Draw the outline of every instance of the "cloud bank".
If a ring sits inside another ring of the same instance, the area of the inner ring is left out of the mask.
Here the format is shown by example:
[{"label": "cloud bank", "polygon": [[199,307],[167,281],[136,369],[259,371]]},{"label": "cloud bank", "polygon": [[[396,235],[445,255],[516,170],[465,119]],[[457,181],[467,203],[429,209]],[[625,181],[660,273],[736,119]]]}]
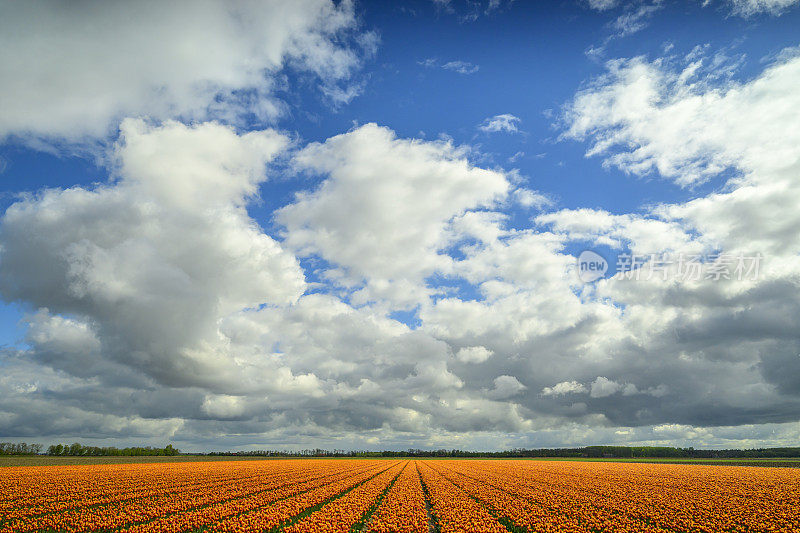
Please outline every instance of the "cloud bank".
[{"label": "cloud bank", "polygon": [[276,88],[285,83],[279,73],[286,66],[315,75],[327,95],[347,94],[348,78],[360,65],[363,50],[374,47],[374,35],[359,33],[351,1],[335,4],[329,0],[305,0],[293,2],[222,2],[207,0],[198,2],[103,3],[89,7],[80,4],[7,2],[0,20],[0,76],[4,81],[0,90],[0,140],[12,136],[34,145],[53,142],[92,143],[114,132],[121,118],[145,116],[155,119],[205,120],[212,117],[235,123],[252,114],[260,123],[270,123],[283,113],[286,105],[273,95]]},{"label": "cloud bank", "polygon": [[[310,71],[321,84],[350,81],[360,57],[334,37],[355,29],[351,5],[309,1],[281,6],[281,25],[270,32],[241,30],[275,23],[276,3],[235,14],[222,9],[212,21],[192,12],[178,28],[214,28],[208,42],[222,45],[205,65],[210,71],[171,68],[181,57],[180,32],[164,43],[163,64],[146,62],[110,85],[93,87],[89,66],[61,74],[75,101],[43,92],[12,92],[31,83],[41,66],[31,65],[6,89],[23,111],[5,115],[4,134],[81,142],[87,135],[99,139],[118,121],[120,134],[105,149],[107,180],[97,185],[46,189],[15,200],[0,220],[0,295],[26,309],[24,345],[0,351],[0,434],[15,437],[160,442],[167,437],[184,449],[255,447],[403,448],[413,446],[485,449],[615,442],[729,446],[794,444],[800,409],[800,281],[798,92],[800,57],[788,50],[751,79],[736,79],[735,71],[698,51],[684,58],[618,58],[564,106],[561,121],[562,142],[586,142],[588,157],[635,176],[654,176],[692,193],[689,200],[651,205],[631,214],[562,206],[527,188],[515,172],[488,166],[474,147],[406,137],[371,122],[308,144],[266,126],[245,133],[220,117],[214,107],[220,100],[242,103],[240,90],[261,90],[260,105],[277,105],[269,90],[283,64]],[[673,264],[661,276],[636,280],[619,274],[586,286],[577,277],[574,249],[588,245],[604,250],[706,254],[762,254],[761,274],[751,279],[680,279]],[[276,180],[297,180],[302,190],[271,212],[270,227],[262,227],[251,214]],[[128,31],[94,58],[102,72],[117,54],[132,54]],[[517,117],[499,114],[484,125],[491,131],[517,129]],[[76,40],[64,53],[80,55],[95,45],[92,36]],[[119,5],[98,11],[99,22],[129,15]],[[512,204],[535,208],[529,221],[512,220]],[[70,36],[54,29],[51,47]],[[693,193],[711,182],[713,191]],[[37,115],[40,100],[50,106]]]}]

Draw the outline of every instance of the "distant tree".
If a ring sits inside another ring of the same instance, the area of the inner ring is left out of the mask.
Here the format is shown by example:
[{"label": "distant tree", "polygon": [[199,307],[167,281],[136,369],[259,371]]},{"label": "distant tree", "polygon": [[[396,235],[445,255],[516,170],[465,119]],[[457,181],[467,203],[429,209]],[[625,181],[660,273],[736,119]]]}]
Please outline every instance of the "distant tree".
[{"label": "distant tree", "polygon": [[28,444],[24,442],[16,443],[4,442],[0,444],[0,455],[35,455],[41,452],[42,445],[38,444]]},{"label": "distant tree", "polygon": [[[79,443],[74,443],[70,445],[59,444],[55,445],[50,445],[47,449],[47,455],[54,455],[77,456],[172,456],[180,454],[180,449],[174,448],[171,444],[163,448],[141,447],[131,447],[119,449],[115,447],[105,447],[85,446]],[[37,450],[41,450],[41,445],[35,445]]]}]

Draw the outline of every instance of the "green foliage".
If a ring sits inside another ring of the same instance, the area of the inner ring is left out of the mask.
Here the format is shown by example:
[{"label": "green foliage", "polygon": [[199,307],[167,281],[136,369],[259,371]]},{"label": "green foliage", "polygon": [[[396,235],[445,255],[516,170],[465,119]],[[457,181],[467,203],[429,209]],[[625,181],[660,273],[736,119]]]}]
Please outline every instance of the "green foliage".
[{"label": "green foliage", "polygon": [[85,446],[79,443],[74,443],[70,445],[59,444],[49,446],[47,450],[47,454],[53,456],[174,456],[179,454],[181,451],[175,448],[170,444],[163,448],[141,447],[131,447],[125,448]]},{"label": "green foliage", "polygon": [[498,452],[467,451],[454,449],[424,450],[418,449],[410,449],[403,451],[355,451],[311,449],[296,451],[282,451],[266,450],[227,452],[211,452],[206,455],[213,456],[293,457],[360,457],[364,458],[385,457],[405,457],[476,458],[480,457],[501,458],[518,458],[541,457],[564,458],[670,458],[697,459],[760,458],[791,458],[800,457],[800,448],[766,448],[742,450],[738,449],[714,450],[697,450],[693,448],[659,447],[641,446],[637,447],[619,446],[587,446],[578,448],[516,449]]},{"label": "green foliage", "polygon": [[[335,450],[331,451],[317,448],[294,451],[261,450],[229,452],[213,452],[196,455],[217,456],[266,457],[352,457],[356,458],[401,457],[438,458],[598,458],[624,458],[715,459],[775,459],[800,457],[800,447],[778,448],[703,450],[691,448],[636,446],[587,446],[578,448],[515,449],[497,452],[466,451],[455,449],[424,450],[420,449],[410,449],[402,451]],[[47,449],[47,455],[54,456],[176,456],[181,452],[170,444],[163,448],[141,447],[118,448],[85,446],[79,443],[50,445]],[[35,455],[41,453],[43,447],[38,444],[14,443],[0,443],[0,455]]]},{"label": "green foliage", "polygon": [[42,444],[28,444],[24,442],[18,443],[2,442],[0,445],[0,455],[36,455],[42,452]]}]

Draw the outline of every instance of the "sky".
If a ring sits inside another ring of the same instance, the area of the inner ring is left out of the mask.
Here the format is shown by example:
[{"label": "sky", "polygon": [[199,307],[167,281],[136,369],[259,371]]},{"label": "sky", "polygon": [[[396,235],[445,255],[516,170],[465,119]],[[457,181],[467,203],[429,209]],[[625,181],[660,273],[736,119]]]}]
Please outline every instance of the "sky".
[{"label": "sky", "polygon": [[456,448],[474,450],[619,444],[719,448],[797,445],[800,432],[800,4],[797,0],[360,1],[142,2],[0,2],[0,439],[46,443],[79,441],[91,445],[173,445],[183,450]]}]

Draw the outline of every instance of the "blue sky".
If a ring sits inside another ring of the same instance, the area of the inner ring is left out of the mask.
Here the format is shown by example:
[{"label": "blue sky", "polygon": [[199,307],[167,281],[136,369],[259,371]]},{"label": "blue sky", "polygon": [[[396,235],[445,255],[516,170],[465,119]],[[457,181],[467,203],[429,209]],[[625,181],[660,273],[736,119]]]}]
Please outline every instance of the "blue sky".
[{"label": "blue sky", "polygon": [[[328,446],[345,447],[498,447],[636,442],[707,446],[785,444],[797,438],[800,385],[783,374],[798,366],[796,328],[771,313],[797,306],[795,222],[791,202],[797,189],[796,96],[800,7],[787,0],[763,1],[357,2],[225,6],[212,1],[187,17],[183,6],[148,5],[134,16],[121,6],[95,10],[5,4],[7,41],[0,63],[7,81],[0,123],[0,246],[0,344],[4,345],[0,436],[11,438],[78,438],[110,443],[170,438],[182,448]],[[758,280],[633,282],[614,275],[617,255],[623,253],[763,256],[766,262]],[[612,268],[597,284],[577,280],[574,259],[585,248],[602,253]],[[67,422],[57,425],[46,413],[54,400],[69,406]],[[51,34],[14,36],[40,19]],[[132,398],[130,405],[97,406],[98,398]],[[176,407],[166,413],[144,395]]]}]

